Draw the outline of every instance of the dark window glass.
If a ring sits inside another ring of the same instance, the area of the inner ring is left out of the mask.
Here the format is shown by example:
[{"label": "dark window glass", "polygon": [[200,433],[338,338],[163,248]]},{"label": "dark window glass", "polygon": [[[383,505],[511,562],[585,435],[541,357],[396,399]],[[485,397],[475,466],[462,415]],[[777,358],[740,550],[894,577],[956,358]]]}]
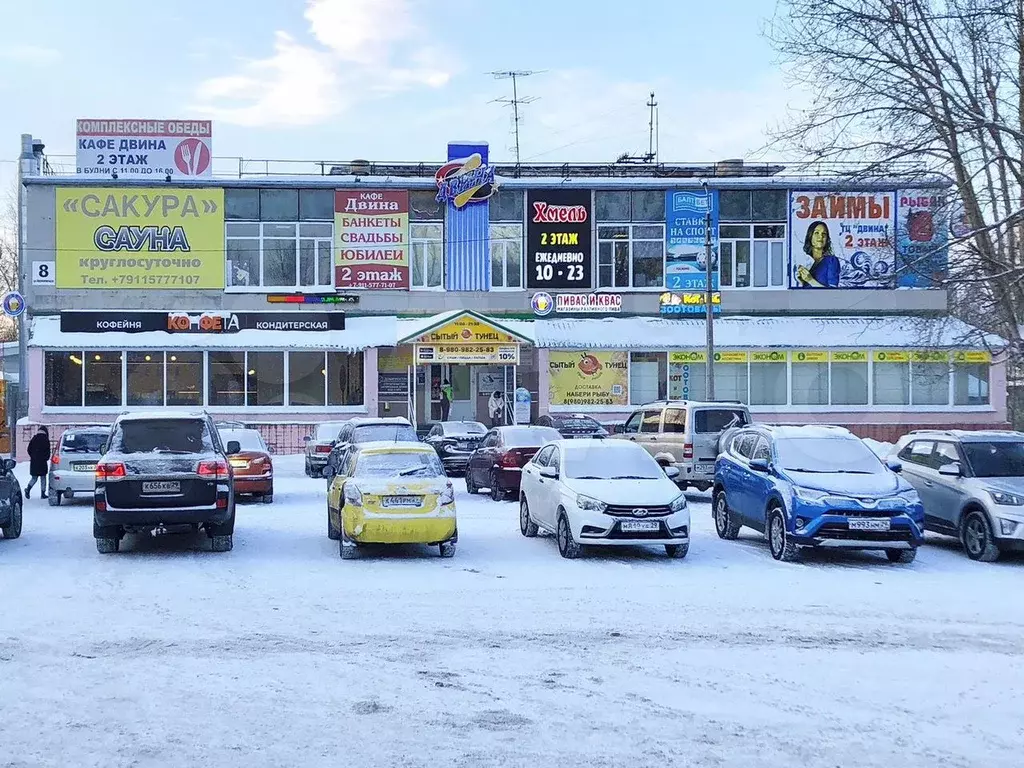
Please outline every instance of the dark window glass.
[{"label": "dark window glass", "polygon": [[632,192],[632,222],[660,222],[665,221],[665,192],[661,190],[638,190]]},{"label": "dark window glass", "polygon": [[247,405],[252,406],[279,406],[284,404],[284,352],[249,352],[247,359]]},{"label": "dark window glass", "polygon": [[244,406],[245,394],[245,352],[238,352],[210,351],[209,356],[209,385],[208,401],[211,406]]},{"label": "dark window glass", "polygon": [[44,363],[45,394],[44,401],[47,406],[82,406],[82,384],[83,364],[81,351],[61,352],[45,352]]},{"label": "dark window glass", "polygon": [[127,352],[127,368],[126,373],[127,385],[127,405],[151,405],[162,406],[164,402],[164,353],[156,351]]},{"label": "dark window glass", "polygon": [[1024,442],[998,441],[987,442],[967,441],[962,444],[969,464],[976,477],[1019,477],[1024,476]]},{"label": "dark window glass", "polygon": [[241,220],[258,221],[260,217],[260,191],[256,189],[240,189],[226,188],[224,192],[225,218],[231,220]]},{"label": "dark window glass", "polygon": [[631,214],[630,191],[596,191],[595,196],[595,216],[598,221],[621,222],[629,222]]},{"label": "dark window glass", "polygon": [[410,206],[410,220],[423,220],[438,221],[444,219],[444,205],[436,200],[436,192],[432,190],[411,190],[409,194]]},{"label": "dark window glass", "polygon": [[363,382],[363,356],[361,352],[355,353],[331,352],[327,354],[328,405],[337,406],[349,406],[362,405],[364,401]]},{"label": "dark window glass", "polygon": [[719,195],[720,221],[751,221],[751,192],[744,190],[720,190]]},{"label": "dark window glass", "polygon": [[739,426],[744,426],[747,422],[745,413],[739,410],[725,409],[703,409],[695,412],[694,416],[695,424],[694,432],[703,434],[720,432],[728,428]]},{"label": "dark window glass", "polygon": [[66,431],[62,436],[59,451],[63,453],[101,453],[108,436],[106,433],[94,432],[84,432]]},{"label": "dark window glass", "polygon": [[299,219],[304,220],[323,220],[334,221],[334,190],[305,189],[299,191]]},{"label": "dark window glass", "polygon": [[755,190],[751,192],[752,202],[752,221],[787,221],[788,190],[772,190]]},{"label": "dark window glass", "polygon": [[85,351],[85,406],[122,406],[122,356],[121,352],[99,351],[91,352]]},{"label": "dark window glass", "polygon": [[686,411],[683,409],[670,408],[665,411],[663,431],[667,433],[686,433]]},{"label": "dark window glass", "polygon": [[776,225],[755,225],[753,228],[753,237],[756,239],[784,239],[785,235],[785,225],[780,224]]},{"label": "dark window glass", "polygon": [[520,189],[499,189],[495,195],[490,199],[489,212],[490,221],[522,222],[524,214],[524,191]]},{"label": "dark window glass", "polygon": [[770,450],[767,440],[763,437],[759,437],[755,444],[751,458],[757,460],[770,461]]},{"label": "dark window glass", "polygon": [[260,189],[260,220],[265,221],[294,221],[298,220],[299,207],[298,202],[298,189]]},{"label": "dark window glass", "polygon": [[259,240],[254,238],[237,239],[229,237],[226,241],[227,265],[227,286],[255,286],[260,285],[260,263]]},{"label": "dark window glass", "polygon": [[325,406],[325,355],[321,352],[289,352],[289,405],[304,406]]},{"label": "dark window glass", "polygon": [[166,401],[168,406],[201,406],[203,402],[203,352],[167,352],[167,386]]},{"label": "dark window glass", "polygon": [[213,451],[213,439],[204,420],[196,419],[154,419],[122,421],[115,430],[111,439],[111,449],[116,452],[131,453],[174,452],[203,453]]}]

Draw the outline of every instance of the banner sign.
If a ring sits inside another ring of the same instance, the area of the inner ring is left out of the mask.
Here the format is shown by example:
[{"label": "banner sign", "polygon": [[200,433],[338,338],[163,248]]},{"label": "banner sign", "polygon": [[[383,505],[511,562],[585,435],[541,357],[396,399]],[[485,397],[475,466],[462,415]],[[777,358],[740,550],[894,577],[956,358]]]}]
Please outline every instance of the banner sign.
[{"label": "banner sign", "polygon": [[554,312],[560,314],[594,314],[617,313],[621,311],[622,303],[622,296],[618,294],[597,293],[591,294],[557,294],[553,297],[548,292],[537,292],[531,298],[531,306],[535,315],[542,317],[550,315]]},{"label": "banner sign", "polygon": [[[693,292],[679,293],[667,292],[661,294],[659,299],[660,313],[668,315],[681,314],[706,315],[706,292]],[[712,314],[721,314],[721,293],[715,290],[712,294]]]},{"label": "banner sign", "polygon": [[207,312],[200,313],[143,311],[139,312],[65,311],[60,313],[60,329],[62,333],[99,333],[114,332],[131,333],[161,331],[172,333],[201,333],[210,334],[233,333],[243,330],[262,330],[308,332],[345,330],[345,314],[340,312]]},{"label": "banner sign", "polygon": [[628,353],[624,351],[550,351],[549,356],[549,403],[553,406],[628,406]]},{"label": "banner sign", "polygon": [[946,276],[948,268],[949,208],[945,194],[933,190],[901,190],[898,197],[896,237],[897,248],[896,265],[898,286],[916,288],[939,287]]},{"label": "banner sign", "polygon": [[336,288],[342,289],[409,290],[410,281],[409,240],[409,194],[407,190],[336,190],[335,195],[335,266]]},{"label": "banner sign", "polygon": [[590,289],[592,282],[591,191],[583,189],[545,189],[527,191],[526,270],[527,289],[560,289],[569,290]]},{"label": "banner sign", "polygon": [[[911,358],[910,352],[900,351],[882,350],[872,352],[872,359],[874,363],[908,363]],[[944,359],[948,359],[948,354],[943,353]],[[919,361],[915,357],[915,363]]]},{"label": "banner sign", "polygon": [[809,364],[814,363],[828,363],[828,353],[824,350],[800,350],[792,352],[792,362]]},{"label": "banner sign", "polygon": [[896,201],[894,193],[792,192],[790,200],[790,288],[893,288],[895,283],[895,257]]},{"label": "banner sign", "polygon": [[719,286],[718,263],[718,252],[719,198],[717,190],[695,191],[667,190],[666,195],[666,222],[667,242],[665,272],[667,289],[671,291],[684,291],[693,292],[706,291],[706,276],[707,252],[705,243],[707,214],[711,213],[711,227],[712,289],[717,290]]},{"label": "banner sign", "polygon": [[714,361],[717,363],[746,363],[748,360],[748,353],[745,351],[724,351],[720,352],[716,351],[714,354]]},{"label": "banner sign", "polygon": [[177,189],[143,188],[64,187],[56,190],[56,288],[61,289],[223,289],[225,281],[224,188]]},{"label": "banner sign", "polygon": [[518,343],[520,340],[494,326],[483,322],[471,315],[464,315],[455,318],[443,325],[418,337],[416,341],[422,344],[436,344],[440,343],[453,344],[501,344]]},{"label": "banner sign", "polygon": [[519,361],[519,344],[502,345],[496,344],[443,344],[431,345],[415,344],[415,364],[444,363],[491,364],[518,365]]},{"label": "banner sign", "polygon": [[492,168],[488,165],[489,149],[486,143],[467,143],[450,142],[448,146],[448,162],[439,169],[435,175],[438,191],[435,200],[445,204],[445,288],[450,291],[490,291],[491,277],[489,199],[495,190],[497,182]]},{"label": "banner sign", "polygon": [[992,354],[988,351],[961,351],[953,353],[953,362],[957,364],[968,364],[991,363],[992,359]]},{"label": "banner sign", "polygon": [[163,181],[167,176],[186,178],[208,178],[212,176],[212,125],[210,121],[196,120],[78,119],[76,123],[76,165],[78,175],[115,176],[129,178],[153,178]]},{"label": "banner sign", "polygon": [[692,352],[669,352],[669,360],[670,364],[686,364],[697,363],[702,364],[706,363],[707,357],[706,352],[702,351],[694,351]]},{"label": "banner sign", "polygon": [[834,351],[830,353],[830,359],[833,364],[838,363],[866,363],[868,359],[868,353],[865,351]]},{"label": "banner sign", "polygon": [[786,363],[788,360],[788,353],[785,351],[751,351],[750,358],[751,363]]}]

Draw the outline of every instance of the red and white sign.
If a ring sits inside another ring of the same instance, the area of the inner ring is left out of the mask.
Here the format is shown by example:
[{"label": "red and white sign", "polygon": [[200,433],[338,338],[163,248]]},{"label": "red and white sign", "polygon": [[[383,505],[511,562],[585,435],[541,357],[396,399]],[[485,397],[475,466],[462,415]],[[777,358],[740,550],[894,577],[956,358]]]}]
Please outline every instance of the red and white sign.
[{"label": "red and white sign", "polygon": [[153,178],[162,180],[168,176],[180,178],[208,178],[212,176],[212,125],[211,121],[118,119],[78,119],[76,127],[76,159],[77,173],[81,175],[127,178]]},{"label": "red and white sign", "polygon": [[596,293],[592,294],[574,293],[564,293],[555,295],[555,313],[617,313],[621,311],[622,295],[615,294]]},{"label": "red and white sign", "polygon": [[337,289],[409,290],[410,284],[409,241],[409,195],[407,190],[335,190],[335,282]]}]

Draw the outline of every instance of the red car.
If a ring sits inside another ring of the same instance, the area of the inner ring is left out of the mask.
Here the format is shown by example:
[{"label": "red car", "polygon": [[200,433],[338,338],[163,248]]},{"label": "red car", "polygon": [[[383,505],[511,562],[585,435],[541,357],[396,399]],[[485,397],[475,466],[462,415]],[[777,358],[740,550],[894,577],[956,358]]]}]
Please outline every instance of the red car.
[{"label": "red car", "polygon": [[254,429],[242,428],[218,429],[228,455],[234,478],[234,491],[236,495],[247,494],[260,497],[263,503],[271,503],[273,499],[273,468],[271,452],[258,431]]},{"label": "red car", "polygon": [[548,442],[563,439],[555,428],[540,426],[523,426],[499,427],[491,429],[469,459],[466,471],[466,484],[468,493],[475,494],[482,486],[490,489],[492,499],[499,501],[512,494],[518,494],[522,473],[522,467]]}]

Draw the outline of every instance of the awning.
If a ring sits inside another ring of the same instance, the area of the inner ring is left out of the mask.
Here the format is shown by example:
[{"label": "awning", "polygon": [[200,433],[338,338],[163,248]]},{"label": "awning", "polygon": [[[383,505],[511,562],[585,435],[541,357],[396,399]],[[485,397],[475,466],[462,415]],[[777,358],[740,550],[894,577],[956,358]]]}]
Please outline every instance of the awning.
[{"label": "awning", "polygon": [[426,335],[457,323],[461,320],[470,319],[501,334],[506,334],[521,343],[534,344],[533,326],[535,325],[532,321],[508,320],[493,317],[469,310],[453,310],[421,318],[398,320],[398,344],[412,343]]}]

